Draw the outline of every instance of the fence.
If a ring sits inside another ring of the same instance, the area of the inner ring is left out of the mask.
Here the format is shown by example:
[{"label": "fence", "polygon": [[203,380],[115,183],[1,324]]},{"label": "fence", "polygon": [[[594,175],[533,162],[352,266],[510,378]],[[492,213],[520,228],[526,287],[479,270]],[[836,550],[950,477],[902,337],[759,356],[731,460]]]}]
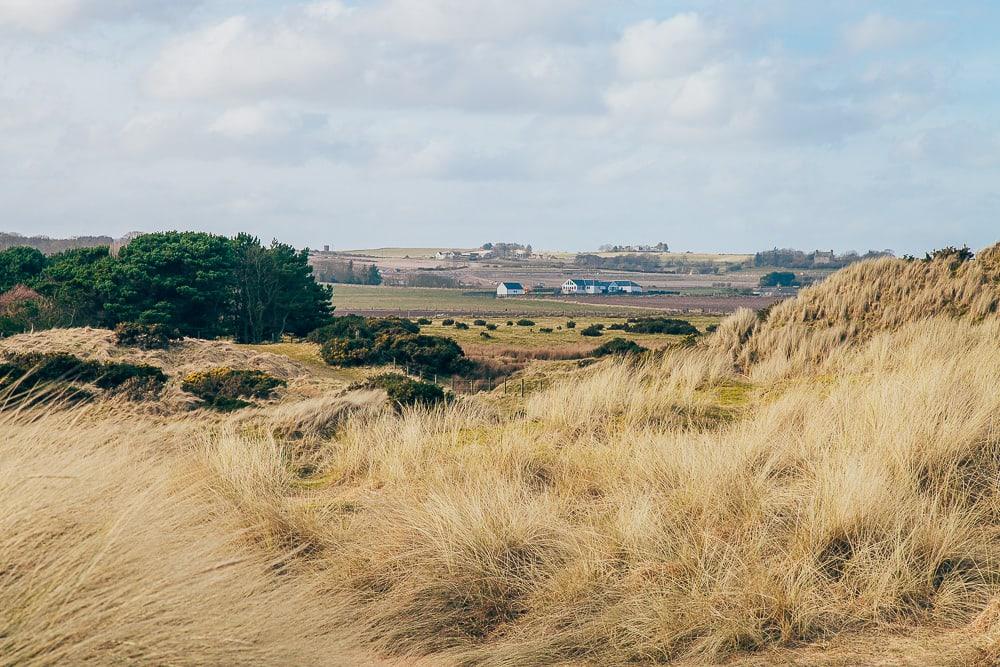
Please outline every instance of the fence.
[{"label": "fence", "polygon": [[523,398],[526,394],[539,391],[550,386],[552,381],[539,378],[515,378],[511,376],[491,377],[476,379],[466,379],[455,376],[445,376],[427,372],[407,364],[398,364],[393,360],[392,365],[393,372],[400,372],[413,379],[430,382],[443,388],[449,388],[455,394],[472,394],[485,391],[490,392],[501,389],[504,395],[518,395]]}]

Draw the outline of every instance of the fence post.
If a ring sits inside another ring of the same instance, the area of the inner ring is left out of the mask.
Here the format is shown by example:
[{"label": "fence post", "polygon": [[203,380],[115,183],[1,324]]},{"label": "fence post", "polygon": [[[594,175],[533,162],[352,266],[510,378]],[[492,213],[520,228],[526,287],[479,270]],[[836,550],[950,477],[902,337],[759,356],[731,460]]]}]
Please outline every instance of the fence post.
[{"label": "fence post", "polygon": [[507,393],[507,379],[508,378],[504,377],[503,382],[503,392],[505,396]]},{"label": "fence post", "polygon": [[525,393],[525,383],[524,378],[521,378],[521,397],[523,400]]}]

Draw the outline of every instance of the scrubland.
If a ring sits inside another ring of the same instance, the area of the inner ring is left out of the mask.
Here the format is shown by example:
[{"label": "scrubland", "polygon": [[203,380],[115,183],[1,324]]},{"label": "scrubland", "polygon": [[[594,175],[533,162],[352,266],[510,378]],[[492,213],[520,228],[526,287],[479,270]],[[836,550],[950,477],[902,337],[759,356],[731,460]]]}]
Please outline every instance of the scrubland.
[{"label": "scrubland", "polygon": [[[1000,250],[994,247],[970,262],[881,260],[854,265],[765,314],[738,311],[699,344],[633,360],[607,360],[573,371],[547,389],[521,399],[485,393],[433,409],[387,410],[380,393],[338,391],[310,378],[307,364],[260,357],[246,363],[289,365],[290,390],[274,401],[224,417],[180,408],[149,410],[124,402],[5,409],[0,417],[0,657],[10,663],[144,662],[173,663],[520,665],[541,664],[994,664],[1000,660],[1000,366]],[[211,342],[192,346],[212,358]],[[30,345],[30,334],[8,344]]]}]

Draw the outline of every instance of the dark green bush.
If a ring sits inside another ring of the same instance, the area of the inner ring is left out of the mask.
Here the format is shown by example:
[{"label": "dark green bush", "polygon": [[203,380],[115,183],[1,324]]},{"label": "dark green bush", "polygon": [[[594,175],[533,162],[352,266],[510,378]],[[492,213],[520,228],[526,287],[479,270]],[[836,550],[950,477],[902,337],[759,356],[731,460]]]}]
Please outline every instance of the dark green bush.
[{"label": "dark green bush", "polygon": [[320,350],[321,356],[327,364],[338,366],[356,366],[377,363],[377,358],[374,341],[366,338],[353,339],[335,338],[324,343]]},{"label": "dark green bush", "polygon": [[506,326],[513,326],[514,324],[514,322],[510,320],[509,319],[506,323]]},{"label": "dark green bush", "polygon": [[614,323],[606,327],[610,330],[626,330],[628,326],[624,323]]},{"label": "dark green bush", "polygon": [[158,391],[168,379],[159,367],[148,365],[117,362],[100,362],[85,360],[67,353],[36,353],[8,355],[0,364],[0,386],[17,384],[19,389],[28,389],[46,384],[85,383],[92,384],[104,390],[116,390],[127,384],[142,384],[150,391]]},{"label": "dark green bush", "polygon": [[359,338],[371,338],[371,332],[366,319],[357,315],[346,315],[334,318],[332,323],[314,330],[307,335],[306,339],[310,342],[321,344],[333,339],[340,338],[350,339]]},{"label": "dark green bush", "polygon": [[380,336],[376,341],[376,354],[382,363],[393,361],[400,364],[412,364],[427,372],[436,373],[449,373],[458,372],[460,362],[464,356],[464,352],[456,342],[447,337],[415,334],[401,336]]},{"label": "dark green bush", "polygon": [[182,389],[203,400],[201,405],[223,411],[235,410],[250,405],[246,398],[268,398],[277,387],[285,386],[286,382],[263,371],[218,367],[189,374],[182,381]]},{"label": "dark green bush", "polygon": [[611,356],[622,356],[637,355],[649,350],[633,341],[620,338],[614,338],[607,341],[594,350],[592,354],[596,357]]},{"label": "dark green bush", "polygon": [[469,329],[469,325],[467,323],[461,322],[456,322],[455,327],[456,329],[463,330],[467,330]]},{"label": "dark green bush", "polygon": [[167,349],[172,341],[180,338],[179,332],[162,324],[148,324],[129,322],[119,323],[115,328],[115,341],[118,346],[131,347],[145,350],[162,349]]},{"label": "dark green bush", "polygon": [[486,331],[481,331],[479,335],[480,335],[480,337],[485,339],[489,339],[494,338]]},{"label": "dark green bush", "polygon": [[570,320],[566,322],[565,327],[568,329],[574,329],[576,326],[576,322],[571,320]]},{"label": "dark green bush", "polygon": [[491,331],[495,331],[498,327],[495,323],[489,323],[485,325],[487,330]]},{"label": "dark green bush", "polygon": [[517,326],[529,327],[534,326],[535,322],[529,319],[523,318],[516,321]]},{"label": "dark green bush", "polygon": [[711,324],[707,326],[706,325],[705,331],[708,333],[713,333],[718,329],[718,325],[716,324]]},{"label": "dark green bush", "polygon": [[417,320],[417,324],[421,326],[427,326],[433,324],[432,320],[431,320],[427,318],[420,318]]},{"label": "dark green bush", "polygon": [[416,334],[421,331],[418,324],[406,318],[392,317],[384,318],[369,318],[366,322],[370,331],[373,336],[389,331],[399,331],[407,333]]},{"label": "dark green bush", "polygon": [[598,325],[590,325],[581,330],[580,332],[582,336],[591,337],[597,337],[602,335],[601,331],[602,327]]},{"label": "dark green bush", "polygon": [[539,327],[539,332],[544,333],[552,333],[554,330],[550,327],[541,327],[540,329]]},{"label": "dark green bush", "polygon": [[445,394],[440,387],[432,383],[417,381],[397,373],[385,373],[369,379],[363,386],[385,390],[390,401],[392,401],[398,409],[408,406],[431,406],[445,400]]},{"label": "dark green bush", "polygon": [[477,319],[472,323],[476,326],[485,326],[487,325],[487,321],[482,319]]},{"label": "dark green bush", "polygon": [[625,326],[623,330],[634,333],[676,335],[699,335],[698,329],[685,320],[659,317],[652,318],[638,318],[633,322]]},{"label": "dark green bush", "polygon": [[442,320],[442,326],[451,326],[455,324],[455,320],[450,318],[447,318]]}]

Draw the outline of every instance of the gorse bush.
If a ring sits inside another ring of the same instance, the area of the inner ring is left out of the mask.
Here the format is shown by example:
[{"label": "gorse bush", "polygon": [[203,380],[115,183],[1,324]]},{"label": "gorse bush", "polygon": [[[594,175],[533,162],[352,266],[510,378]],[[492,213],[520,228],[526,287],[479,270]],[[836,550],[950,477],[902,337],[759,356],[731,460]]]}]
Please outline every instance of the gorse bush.
[{"label": "gorse bush", "polygon": [[574,320],[570,320],[566,322],[565,327],[568,329],[574,329],[577,324]]},{"label": "gorse bush", "polygon": [[532,320],[523,318],[516,321],[516,325],[524,327],[530,327],[535,325],[535,322]]},{"label": "gorse bush", "polygon": [[201,399],[203,406],[223,411],[228,411],[246,407],[251,404],[244,399],[252,398],[263,399],[269,398],[276,388],[286,386],[286,382],[263,371],[219,367],[191,373],[183,378],[181,388]]},{"label": "gorse bush", "polygon": [[432,320],[431,320],[427,318],[420,318],[416,321],[418,325],[423,326],[431,325],[433,324]]},{"label": "gorse bush", "polygon": [[498,327],[499,326],[493,323],[489,323],[485,325],[486,329],[490,331],[496,331]]},{"label": "gorse bush", "polygon": [[179,332],[162,324],[146,324],[130,322],[118,324],[114,330],[116,344],[123,347],[131,347],[145,350],[162,349],[167,349],[172,341],[180,338]]},{"label": "gorse bush", "polygon": [[396,331],[404,333],[419,333],[421,325],[408,319],[395,317],[383,318],[366,318],[356,315],[347,315],[334,318],[333,322],[310,332],[306,338],[310,342],[322,344],[334,339],[374,339],[378,334],[388,331]]},{"label": "gorse bush", "polygon": [[685,320],[659,317],[651,318],[632,318],[627,325],[614,324],[608,329],[618,329],[633,333],[677,335],[698,335],[698,329]]},{"label": "gorse bush", "polygon": [[597,337],[602,335],[602,326],[596,324],[592,324],[580,330],[581,335],[587,337]]},{"label": "gorse bush", "polygon": [[17,386],[19,390],[26,390],[47,384],[83,383],[93,385],[104,390],[115,391],[127,385],[131,387],[130,393],[134,393],[137,386],[143,387],[145,394],[158,392],[169,378],[159,367],[149,365],[118,362],[100,362],[82,359],[67,353],[36,353],[10,354],[0,360],[0,386]]},{"label": "gorse bush", "polygon": [[648,351],[648,349],[633,341],[621,338],[614,338],[605,342],[593,351],[592,355],[596,357],[613,356],[622,356],[637,355]]},{"label": "gorse bush", "polygon": [[462,330],[467,330],[470,328],[468,324],[463,322],[456,322],[455,327],[455,329]]},{"label": "gorse bush", "polygon": [[477,319],[472,323],[476,326],[485,326],[487,325],[487,321],[482,319]]},{"label": "gorse bush", "polygon": [[553,328],[549,327],[540,327],[539,330],[540,333],[553,333]]},{"label": "gorse bush", "polygon": [[451,326],[455,324],[455,320],[451,318],[446,318],[442,320],[442,326]]},{"label": "gorse bush", "polygon": [[399,373],[384,373],[371,378],[359,387],[364,388],[372,388],[385,390],[390,401],[399,409],[412,406],[432,406],[445,400],[444,391],[438,386],[429,382],[417,381]]}]

